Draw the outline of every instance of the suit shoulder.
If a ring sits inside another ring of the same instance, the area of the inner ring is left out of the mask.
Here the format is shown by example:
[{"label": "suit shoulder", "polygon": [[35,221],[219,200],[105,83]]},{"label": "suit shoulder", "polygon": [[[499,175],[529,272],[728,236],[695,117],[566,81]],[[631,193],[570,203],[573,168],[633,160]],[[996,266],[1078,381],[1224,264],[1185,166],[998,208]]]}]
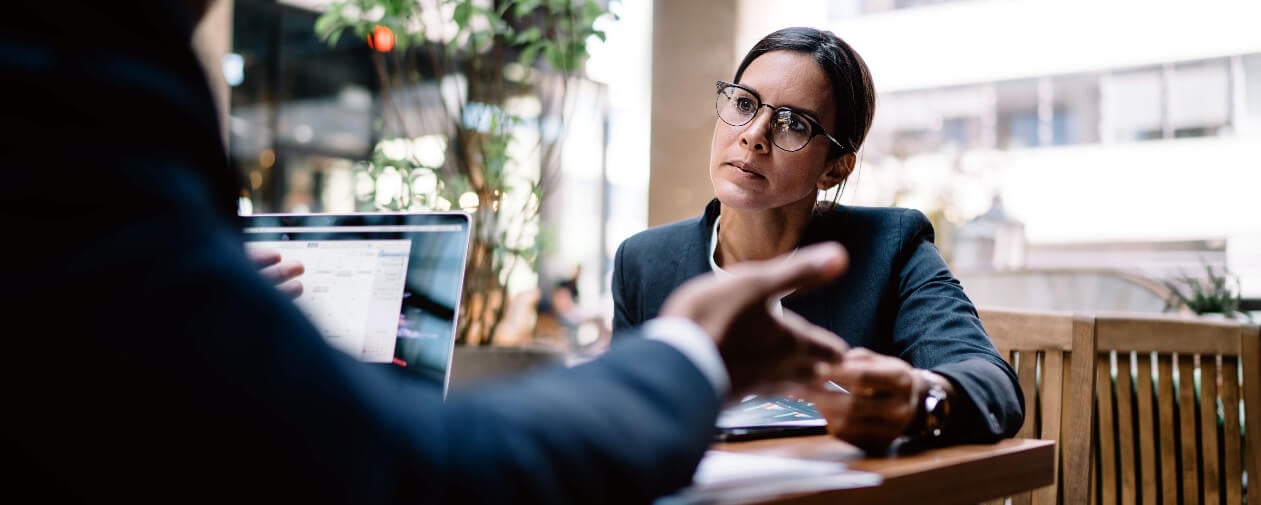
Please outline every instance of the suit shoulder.
[{"label": "suit shoulder", "polygon": [[888,230],[897,230],[901,234],[915,234],[932,233],[933,229],[931,222],[925,214],[919,210],[911,208],[893,207],[880,207],[846,206],[833,211],[838,214],[841,219],[853,225]]},{"label": "suit shoulder", "polygon": [[626,238],[622,243],[619,249],[626,253],[641,254],[647,251],[668,251],[693,239],[702,218],[699,216],[675,222],[646,229]]}]

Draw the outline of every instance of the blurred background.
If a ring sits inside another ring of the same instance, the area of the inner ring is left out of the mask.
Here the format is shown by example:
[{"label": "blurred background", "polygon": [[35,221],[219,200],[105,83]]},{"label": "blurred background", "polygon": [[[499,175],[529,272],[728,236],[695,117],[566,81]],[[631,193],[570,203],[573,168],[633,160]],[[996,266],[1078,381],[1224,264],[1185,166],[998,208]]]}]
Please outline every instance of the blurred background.
[{"label": "blurred background", "polygon": [[[559,292],[584,320],[563,339],[579,347],[599,342],[612,304],[608,291],[612,256],[622,239],[645,228],[699,215],[712,195],[706,170],[713,123],[713,80],[730,79],[741,57],[759,38],[780,27],[800,25],[829,29],[850,43],[870,65],[879,94],[875,120],[854,176],[839,199],[846,205],[904,206],[923,210],[935,223],[938,245],[977,303],[1071,310],[1188,310],[1169,301],[1193,284],[1226,286],[1249,312],[1261,294],[1261,101],[1261,1],[1240,0],[603,0],[589,3],[606,12],[594,23],[603,36],[587,39],[587,59],[569,92],[574,96],[554,180],[541,204],[532,238],[539,247],[536,262],[504,278],[511,297],[552,312],[551,294]],[[341,212],[378,210],[357,174],[385,148],[412,149],[414,157],[443,160],[448,140],[431,131],[397,146],[397,133],[382,123],[381,87],[368,39],[347,34],[331,44],[316,35],[315,24],[330,2],[318,0],[223,0],[208,40],[223,53],[214,84],[227,104],[228,150],[249,184],[242,196],[242,212]],[[544,324],[525,316],[503,341],[527,339]],[[547,118],[534,123],[534,134],[547,138]],[[544,161],[528,158],[523,169],[537,172]]]}]

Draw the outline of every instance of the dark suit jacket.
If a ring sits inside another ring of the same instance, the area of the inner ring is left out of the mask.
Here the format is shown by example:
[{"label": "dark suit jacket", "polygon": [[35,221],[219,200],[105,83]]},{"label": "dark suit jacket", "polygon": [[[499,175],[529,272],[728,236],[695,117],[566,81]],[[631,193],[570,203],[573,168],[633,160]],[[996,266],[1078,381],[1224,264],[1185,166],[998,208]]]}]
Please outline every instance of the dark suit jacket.
[{"label": "dark suit jacket", "polygon": [[[851,347],[863,347],[900,358],[918,368],[930,369],[950,379],[963,394],[963,400],[953,407],[949,441],[989,441],[1014,435],[1023,421],[1022,395],[1014,371],[999,355],[979,321],[976,311],[934,246],[932,226],[923,214],[911,209],[846,207],[816,212],[800,245],[836,240],[846,247],[850,257],[849,271],[832,283],[812,292],[792,294],[783,300],[784,307],[843,337]],[[669,293],[688,279],[709,272],[709,244],[713,222],[721,210],[715,198],[702,216],[646,230],[623,241],[616,254],[613,277],[614,329],[627,328],[656,316]]]},{"label": "dark suit jacket", "polygon": [[192,23],[181,2],[84,2],[18,2],[0,16],[0,72],[6,133],[0,137],[0,210],[6,237],[0,265],[0,308],[6,336],[0,369],[0,448],[6,472],[4,491],[46,502],[188,502],[355,503],[419,502],[552,503],[644,502],[686,484],[712,437],[719,402],[714,390],[688,358],[666,344],[646,339],[610,351],[604,360],[442,397],[441,391],[386,368],[368,367],[329,347],[293,304],[262,279],[244,254],[234,209],[240,181],[229,175],[209,92],[188,44]]}]

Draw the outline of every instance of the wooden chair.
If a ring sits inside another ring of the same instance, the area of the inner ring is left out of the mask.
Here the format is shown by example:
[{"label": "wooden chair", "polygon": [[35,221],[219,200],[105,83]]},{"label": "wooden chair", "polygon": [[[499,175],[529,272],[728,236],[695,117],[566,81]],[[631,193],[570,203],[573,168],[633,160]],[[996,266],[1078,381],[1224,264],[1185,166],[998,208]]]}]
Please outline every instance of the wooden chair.
[{"label": "wooden chair", "polygon": [[[1091,503],[1128,505],[1161,503],[1238,505],[1243,503],[1245,469],[1252,489],[1247,503],[1261,502],[1261,493],[1257,493],[1261,407],[1261,350],[1257,327],[1228,321],[1189,317],[1128,315],[1097,315],[1095,322],[1098,347],[1097,366],[1097,471],[1098,487]],[[1246,422],[1241,431],[1240,410],[1244,411]]]},{"label": "wooden chair", "polygon": [[1057,441],[1057,475],[1056,484],[1026,494],[1010,497],[1012,504],[1054,505],[1058,502],[1067,505],[1086,504],[1089,496],[1091,440],[1092,406],[1095,375],[1094,371],[1095,341],[1092,317],[1065,313],[989,308],[983,308],[978,311],[983,325],[1000,352],[1016,370],[1025,400],[1025,420],[1018,436],[1024,438],[1043,438]]}]

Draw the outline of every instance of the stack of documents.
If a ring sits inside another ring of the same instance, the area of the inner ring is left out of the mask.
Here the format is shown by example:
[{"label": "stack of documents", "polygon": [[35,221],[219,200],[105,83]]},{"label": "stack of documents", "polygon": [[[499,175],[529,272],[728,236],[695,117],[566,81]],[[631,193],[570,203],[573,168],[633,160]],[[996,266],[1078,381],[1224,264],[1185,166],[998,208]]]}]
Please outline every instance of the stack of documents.
[{"label": "stack of documents", "polygon": [[754,502],[781,495],[813,492],[880,485],[881,479],[879,474],[850,470],[841,462],[799,459],[776,456],[711,450],[703,458],[694,477],[693,484],[675,494],[657,500],[656,505],[688,505],[713,503],[734,504]]}]

